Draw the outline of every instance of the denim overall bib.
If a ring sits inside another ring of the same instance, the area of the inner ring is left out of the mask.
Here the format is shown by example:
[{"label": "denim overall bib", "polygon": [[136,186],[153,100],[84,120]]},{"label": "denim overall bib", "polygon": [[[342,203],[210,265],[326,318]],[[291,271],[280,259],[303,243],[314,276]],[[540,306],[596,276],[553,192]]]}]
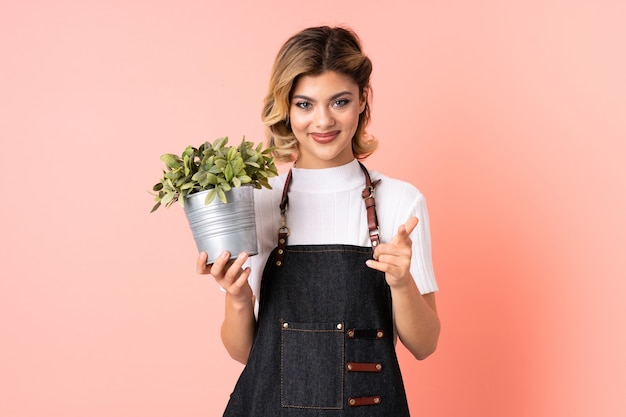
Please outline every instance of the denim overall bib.
[{"label": "denim overall bib", "polygon": [[[383,273],[367,267],[364,262],[372,257],[372,248],[349,245],[286,245],[288,230],[284,222],[279,234],[279,243],[268,259],[262,278],[258,322],[254,341],[247,364],[234,389],[224,415],[230,417],[315,417],[363,416],[408,417],[409,413],[405,392],[395,351],[391,294]],[[368,212],[368,225],[373,246],[378,245],[378,227],[375,212],[374,187],[365,168],[361,165],[367,181],[363,196]],[[292,176],[288,173],[280,210],[284,215],[287,204],[287,192]]]}]

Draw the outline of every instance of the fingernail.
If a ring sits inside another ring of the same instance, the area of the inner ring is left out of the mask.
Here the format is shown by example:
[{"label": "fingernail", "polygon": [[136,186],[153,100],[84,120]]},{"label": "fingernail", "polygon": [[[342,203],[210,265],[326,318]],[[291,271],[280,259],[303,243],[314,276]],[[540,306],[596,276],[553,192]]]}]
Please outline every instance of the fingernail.
[{"label": "fingernail", "polygon": [[220,255],[220,257],[225,259],[229,257],[228,253],[227,251],[223,251]]}]

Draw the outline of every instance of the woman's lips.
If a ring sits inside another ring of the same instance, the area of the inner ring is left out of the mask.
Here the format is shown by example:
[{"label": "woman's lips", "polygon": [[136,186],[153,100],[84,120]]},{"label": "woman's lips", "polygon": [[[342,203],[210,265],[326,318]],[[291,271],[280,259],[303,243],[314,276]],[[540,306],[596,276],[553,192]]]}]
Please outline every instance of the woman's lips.
[{"label": "woman's lips", "polygon": [[323,144],[328,143],[332,141],[336,138],[339,133],[339,131],[332,131],[334,132],[320,133],[312,133],[310,134],[313,139],[314,140],[318,143]]}]

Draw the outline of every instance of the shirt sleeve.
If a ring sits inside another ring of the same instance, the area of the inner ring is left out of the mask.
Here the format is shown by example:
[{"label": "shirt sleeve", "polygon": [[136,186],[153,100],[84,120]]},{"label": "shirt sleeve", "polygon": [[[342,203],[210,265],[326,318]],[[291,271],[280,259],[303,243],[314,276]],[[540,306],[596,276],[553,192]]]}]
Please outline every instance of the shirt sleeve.
[{"label": "shirt sleeve", "polygon": [[423,195],[419,193],[415,201],[414,207],[412,209],[412,215],[417,217],[419,221],[417,226],[413,231],[410,236],[413,242],[413,256],[411,266],[411,272],[421,293],[424,294],[438,291],[438,286],[436,281],[433,267],[429,217],[426,202]]}]

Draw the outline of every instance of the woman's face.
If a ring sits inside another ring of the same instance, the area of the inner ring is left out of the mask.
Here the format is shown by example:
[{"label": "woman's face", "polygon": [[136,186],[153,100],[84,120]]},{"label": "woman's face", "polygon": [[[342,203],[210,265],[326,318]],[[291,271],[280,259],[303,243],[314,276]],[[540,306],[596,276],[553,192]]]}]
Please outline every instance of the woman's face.
[{"label": "woman's face", "polygon": [[299,144],[299,153],[296,167],[309,169],[334,167],[346,164],[354,159],[352,151],[352,140],[357,128],[360,114],[365,108],[365,94],[360,96],[358,85],[349,77],[333,71],[329,71],[316,76],[302,76],[295,84],[290,101],[289,116],[292,130]]}]

